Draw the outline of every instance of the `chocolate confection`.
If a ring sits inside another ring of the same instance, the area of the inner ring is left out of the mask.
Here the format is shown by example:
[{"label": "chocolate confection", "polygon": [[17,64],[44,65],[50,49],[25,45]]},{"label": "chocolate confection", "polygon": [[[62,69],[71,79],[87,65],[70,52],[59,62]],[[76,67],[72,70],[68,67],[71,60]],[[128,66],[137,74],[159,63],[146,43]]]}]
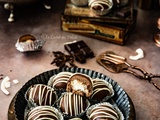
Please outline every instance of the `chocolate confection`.
[{"label": "chocolate confection", "polygon": [[64,44],[64,48],[70,53],[72,54],[72,51],[74,53],[78,51],[79,51],[78,45],[77,45],[76,41],[71,41],[73,42],[69,42]]},{"label": "chocolate confection", "polygon": [[94,57],[94,53],[93,52],[87,45],[83,40],[79,40],[81,41],[76,41],[65,43],[64,48],[65,46],[65,50],[67,50],[71,55],[75,57],[76,61],[80,62],[81,63],[85,63],[87,58],[93,58]]},{"label": "chocolate confection", "polygon": [[81,63],[86,63],[86,58],[83,51],[80,50],[80,51],[74,53],[75,60]]},{"label": "chocolate confection", "polygon": [[56,109],[50,106],[39,106],[37,107],[36,107],[29,111],[27,115],[27,120],[60,120],[63,118],[60,118],[58,114],[60,114],[55,110]]},{"label": "chocolate confection", "polygon": [[93,10],[96,15],[103,15],[107,14],[112,7],[113,6],[113,2],[110,0],[89,0],[89,5],[92,10]]},{"label": "chocolate confection", "polygon": [[122,120],[124,119],[122,114],[121,113],[118,108],[113,107],[110,103],[105,102],[103,103],[97,104],[90,107],[87,111],[87,115],[89,119],[90,120]]},{"label": "chocolate confection", "polygon": [[37,51],[41,50],[43,46],[45,43],[45,41],[41,39],[42,40],[37,40],[34,36],[29,34],[24,34],[26,35],[21,35],[23,36],[19,37],[15,45],[16,49],[21,52],[26,52]]},{"label": "chocolate confection", "polygon": [[65,43],[64,47],[66,51],[67,50],[73,57],[74,55],[75,60],[81,63],[85,63],[86,62],[86,58],[83,52],[81,51],[80,50],[78,46],[77,41],[75,41],[71,42]]},{"label": "chocolate confection", "polygon": [[48,82],[48,85],[54,88],[59,89],[66,89],[67,83],[67,82],[69,79],[69,77],[74,73],[68,72],[61,72],[56,75],[52,76]]},{"label": "chocolate confection", "polygon": [[100,1],[96,3],[101,4],[99,5],[95,5],[91,7],[95,10],[99,10],[108,9],[109,8],[107,4],[106,3],[102,3]]},{"label": "chocolate confection", "polygon": [[29,34],[25,34],[27,35],[24,35],[19,38],[19,42],[26,42],[27,41],[28,42],[37,40],[36,39],[33,35]]},{"label": "chocolate confection", "polygon": [[67,88],[65,89],[69,92],[72,92],[76,94],[79,94],[86,97],[90,97],[90,94],[91,96],[93,90],[93,86],[92,79],[88,76],[83,74],[77,73],[76,73],[72,75],[69,79],[67,83]]},{"label": "chocolate confection", "polygon": [[64,114],[68,115],[69,116],[76,116],[83,113],[86,109],[87,107],[87,103],[85,97],[72,93],[68,92],[67,92],[63,94],[59,101],[59,106],[61,110],[63,113]]},{"label": "chocolate confection", "polygon": [[42,84],[36,84],[38,85],[34,85],[29,88],[26,93],[26,98],[27,100],[37,104],[38,105],[53,105],[57,99],[57,97],[56,93],[53,88],[50,87],[46,85]]},{"label": "chocolate confection", "polygon": [[72,67],[76,67],[76,65],[74,63],[74,57],[70,55],[67,55],[60,51],[55,51],[51,52],[53,53],[55,58],[53,60],[51,63],[51,64],[55,64],[56,66],[61,68],[62,67],[70,67],[65,63],[70,63],[68,64]]},{"label": "chocolate confection", "polygon": [[112,95],[113,97],[114,92],[112,86],[106,81],[99,79],[93,79],[93,91],[91,96],[91,100],[92,99],[99,101],[103,100],[105,97],[107,99],[111,97]]},{"label": "chocolate confection", "polygon": [[86,58],[93,58],[94,57],[94,53],[93,52],[86,43],[82,40],[78,41],[77,42],[78,48],[82,51],[83,51],[84,54]]}]

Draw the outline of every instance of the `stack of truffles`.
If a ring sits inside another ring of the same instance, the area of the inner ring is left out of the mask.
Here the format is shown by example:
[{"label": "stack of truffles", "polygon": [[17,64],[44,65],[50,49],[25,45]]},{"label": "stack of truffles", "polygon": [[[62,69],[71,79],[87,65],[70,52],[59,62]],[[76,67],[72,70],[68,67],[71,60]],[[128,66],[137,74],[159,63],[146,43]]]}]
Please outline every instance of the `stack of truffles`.
[{"label": "stack of truffles", "polygon": [[101,40],[103,40],[114,43],[122,45],[125,44],[126,41],[134,27],[136,23],[137,10],[134,7],[134,2],[131,0],[67,0],[65,8],[63,13],[61,17],[62,25],[62,30],[75,33],[86,36],[94,38]]},{"label": "stack of truffles", "polygon": [[65,72],[61,72],[59,73],[54,75],[50,77],[50,78],[47,85],[43,84],[35,84],[29,87],[25,94],[25,99],[26,99],[28,104],[27,104],[25,112],[25,120],[43,119],[56,120],[65,120],[76,118],[80,120],[82,118],[90,120],[106,119],[123,120],[124,118],[123,114],[117,106],[111,104],[108,100],[113,97],[114,93],[114,91],[112,85],[106,81],[101,79],[95,78],[94,79],[85,74],[79,73]]}]

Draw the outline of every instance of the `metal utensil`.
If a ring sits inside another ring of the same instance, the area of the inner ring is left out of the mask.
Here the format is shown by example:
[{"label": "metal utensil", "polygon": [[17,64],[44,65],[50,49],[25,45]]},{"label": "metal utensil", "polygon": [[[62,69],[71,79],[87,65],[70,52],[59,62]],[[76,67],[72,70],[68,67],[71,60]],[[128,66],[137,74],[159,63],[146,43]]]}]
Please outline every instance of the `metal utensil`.
[{"label": "metal utensil", "polygon": [[[116,73],[124,72],[129,73],[137,77],[138,78],[147,80],[152,84],[159,90],[160,90],[160,85],[159,85],[152,79],[155,78],[160,78],[160,74],[154,74],[146,72],[145,70],[137,66],[132,65],[127,62],[126,58],[123,57],[118,55],[111,51],[108,51],[102,54],[98,57],[97,62],[101,64],[104,67],[111,72]],[[158,83],[160,83],[160,80],[158,80]]]}]

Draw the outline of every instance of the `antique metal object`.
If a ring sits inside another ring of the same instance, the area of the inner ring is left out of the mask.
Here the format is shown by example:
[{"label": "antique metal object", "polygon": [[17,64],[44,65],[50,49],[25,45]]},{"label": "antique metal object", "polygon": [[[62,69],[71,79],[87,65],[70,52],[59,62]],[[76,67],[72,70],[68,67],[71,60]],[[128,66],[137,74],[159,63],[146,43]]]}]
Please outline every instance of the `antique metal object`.
[{"label": "antique metal object", "polygon": [[[8,22],[13,22],[14,20],[14,10],[16,6],[23,6],[35,4],[35,3],[39,1],[37,0],[0,0],[0,3],[4,5],[4,9],[11,11],[10,12],[9,19],[8,17]],[[50,0],[43,0],[43,4],[46,10],[47,9],[51,9],[51,5],[47,4],[50,3]]]},{"label": "antique metal object", "polygon": [[102,54],[97,58],[97,62],[101,64],[104,67],[111,72],[116,73],[124,72],[129,73],[137,77],[138,78],[147,80],[152,84],[159,90],[160,90],[160,84],[159,86],[160,80],[155,80],[152,78],[160,78],[160,74],[154,74],[146,72],[145,70],[140,67],[129,64],[126,60],[127,59],[123,57],[118,55],[111,51],[108,51]]}]

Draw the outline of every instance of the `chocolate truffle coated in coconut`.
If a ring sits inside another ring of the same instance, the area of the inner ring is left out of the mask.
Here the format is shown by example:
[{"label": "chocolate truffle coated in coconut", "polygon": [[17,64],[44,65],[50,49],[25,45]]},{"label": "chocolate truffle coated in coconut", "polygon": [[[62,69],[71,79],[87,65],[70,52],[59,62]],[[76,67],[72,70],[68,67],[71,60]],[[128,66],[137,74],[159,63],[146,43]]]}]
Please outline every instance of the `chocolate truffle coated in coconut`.
[{"label": "chocolate truffle coated in coconut", "polygon": [[58,105],[63,114],[65,114],[69,116],[76,116],[82,114],[86,109],[88,105],[87,102],[86,98],[80,95],[75,94],[70,92],[65,92],[60,98]]},{"label": "chocolate truffle coated in coconut", "polygon": [[88,97],[92,94],[93,88],[93,86],[92,79],[88,76],[84,74],[76,73],[72,75],[69,79],[67,83],[67,88],[65,89],[69,92],[72,92],[76,94],[79,94],[83,96]]},{"label": "chocolate truffle coated in coconut", "polygon": [[35,103],[37,104],[35,105],[53,105],[57,99],[57,95],[53,88],[50,87],[46,85],[42,84],[36,84],[38,85],[34,85],[29,88],[26,93],[26,98],[27,100],[32,102]]}]

